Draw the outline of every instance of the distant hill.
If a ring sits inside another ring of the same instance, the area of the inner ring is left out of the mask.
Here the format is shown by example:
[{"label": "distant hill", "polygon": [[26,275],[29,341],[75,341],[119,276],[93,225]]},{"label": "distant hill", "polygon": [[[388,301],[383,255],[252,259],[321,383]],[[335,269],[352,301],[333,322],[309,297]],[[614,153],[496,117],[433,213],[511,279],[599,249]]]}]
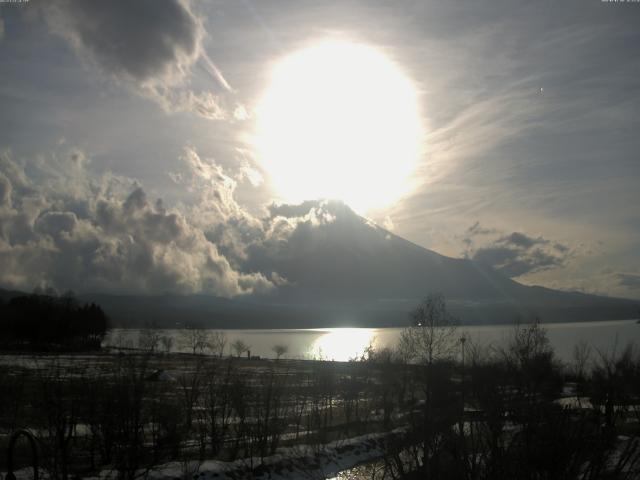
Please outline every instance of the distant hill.
[{"label": "distant hill", "polygon": [[[203,295],[172,295],[141,296],[94,294],[81,295],[79,300],[95,302],[102,306],[115,324],[173,326],[196,323],[219,328],[297,328],[343,326],[402,326],[407,324],[409,312],[422,297],[433,292],[444,293],[450,310],[465,323],[506,323],[518,317],[526,320],[537,314],[545,322],[600,320],[634,318],[638,315],[639,301],[559,291],[537,286],[524,286],[487,266],[470,260],[447,257],[409,242],[359,216],[340,202],[325,203],[308,202],[291,212],[279,211],[278,215],[300,216],[300,211],[321,208],[330,220],[312,226],[300,225],[287,240],[274,245],[253,247],[244,268],[248,271],[259,271],[269,275],[275,271],[289,282],[270,295],[226,299]],[[3,290],[0,299],[11,294]]]}]

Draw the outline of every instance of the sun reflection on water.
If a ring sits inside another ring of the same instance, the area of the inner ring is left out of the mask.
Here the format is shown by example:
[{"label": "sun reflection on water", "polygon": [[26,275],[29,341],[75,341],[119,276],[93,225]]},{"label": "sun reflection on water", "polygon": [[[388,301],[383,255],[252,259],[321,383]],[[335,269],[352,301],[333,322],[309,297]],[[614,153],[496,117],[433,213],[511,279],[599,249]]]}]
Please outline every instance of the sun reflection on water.
[{"label": "sun reflection on water", "polygon": [[358,328],[333,328],[321,330],[322,334],[314,341],[309,350],[308,357],[311,358],[327,360],[344,361],[361,357],[369,345],[375,346],[376,338],[376,329]]}]

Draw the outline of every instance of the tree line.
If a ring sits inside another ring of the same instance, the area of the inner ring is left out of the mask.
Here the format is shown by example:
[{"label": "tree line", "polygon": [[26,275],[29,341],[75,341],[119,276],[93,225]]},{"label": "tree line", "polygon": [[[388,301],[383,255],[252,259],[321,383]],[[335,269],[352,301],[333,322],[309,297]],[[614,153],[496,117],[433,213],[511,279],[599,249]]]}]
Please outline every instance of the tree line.
[{"label": "tree line", "polygon": [[54,350],[99,350],[108,328],[108,319],[101,307],[93,303],[80,304],[70,292],[61,296],[33,293],[35,294],[15,297],[6,302],[0,302],[0,345],[2,349],[37,350],[41,351]]}]

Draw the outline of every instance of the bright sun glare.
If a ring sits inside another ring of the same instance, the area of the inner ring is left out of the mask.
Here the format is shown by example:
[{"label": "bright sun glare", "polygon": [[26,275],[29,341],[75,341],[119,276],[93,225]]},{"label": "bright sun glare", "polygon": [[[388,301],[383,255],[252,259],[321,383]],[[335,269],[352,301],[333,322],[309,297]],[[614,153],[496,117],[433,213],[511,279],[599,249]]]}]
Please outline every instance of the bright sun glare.
[{"label": "bright sun glare", "polygon": [[308,353],[309,357],[328,360],[345,361],[355,358],[360,358],[370,344],[375,344],[375,329],[357,328],[329,328],[322,335],[315,340]]},{"label": "bright sun glare", "polygon": [[287,56],[277,64],[272,73],[271,82],[257,109],[257,147],[262,163],[270,175],[277,192],[284,200],[294,202],[319,198],[340,199],[360,212],[384,206],[395,200],[406,191],[409,176],[415,166],[421,152],[422,130],[416,91],[411,82],[393,62],[376,50],[363,44],[329,41],[306,48]]}]

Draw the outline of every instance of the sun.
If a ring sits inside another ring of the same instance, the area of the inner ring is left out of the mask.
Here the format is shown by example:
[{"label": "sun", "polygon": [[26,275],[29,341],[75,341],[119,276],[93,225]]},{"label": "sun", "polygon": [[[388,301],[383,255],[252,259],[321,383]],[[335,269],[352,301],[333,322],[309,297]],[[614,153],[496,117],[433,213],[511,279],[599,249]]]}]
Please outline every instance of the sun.
[{"label": "sun", "polygon": [[384,207],[400,197],[408,189],[408,178],[414,169],[422,151],[423,133],[416,88],[395,63],[375,49],[364,44],[340,41],[324,41],[287,55],[274,66],[269,84],[256,110],[257,116],[255,143],[258,155],[278,195],[285,201],[294,202],[320,198],[341,200],[360,212]]}]

